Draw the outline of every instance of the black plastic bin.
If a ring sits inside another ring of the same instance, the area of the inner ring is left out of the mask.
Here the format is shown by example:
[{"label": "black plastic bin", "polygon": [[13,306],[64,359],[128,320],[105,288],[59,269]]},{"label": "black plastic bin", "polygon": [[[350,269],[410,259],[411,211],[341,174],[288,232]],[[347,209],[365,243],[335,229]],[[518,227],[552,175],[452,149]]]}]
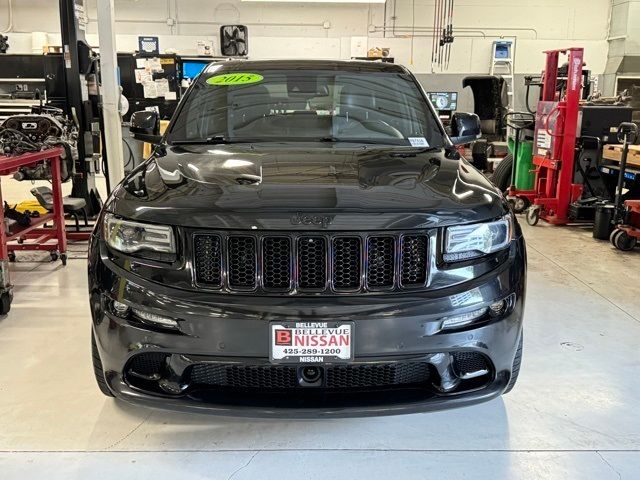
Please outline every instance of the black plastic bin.
[{"label": "black plastic bin", "polygon": [[604,240],[608,240],[611,232],[613,229],[613,221],[615,210],[615,206],[611,204],[603,204],[596,207],[593,229],[593,238]]}]

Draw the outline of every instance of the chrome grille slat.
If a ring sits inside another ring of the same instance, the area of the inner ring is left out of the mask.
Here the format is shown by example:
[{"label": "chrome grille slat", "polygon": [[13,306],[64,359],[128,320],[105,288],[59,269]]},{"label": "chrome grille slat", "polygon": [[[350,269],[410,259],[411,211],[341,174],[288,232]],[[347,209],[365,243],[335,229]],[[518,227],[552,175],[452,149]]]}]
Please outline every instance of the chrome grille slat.
[{"label": "chrome grille slat", "polygon": [[430,240],[428,232],[368,232],[364,233],[324,232],[210,232],[193,231],[192,263],[194,284],[201,288],[232,292],[258,292],[288,294],[355,294],[371,292],[398,292],[426,287],[428,277],[430,256],[429,251]]}]

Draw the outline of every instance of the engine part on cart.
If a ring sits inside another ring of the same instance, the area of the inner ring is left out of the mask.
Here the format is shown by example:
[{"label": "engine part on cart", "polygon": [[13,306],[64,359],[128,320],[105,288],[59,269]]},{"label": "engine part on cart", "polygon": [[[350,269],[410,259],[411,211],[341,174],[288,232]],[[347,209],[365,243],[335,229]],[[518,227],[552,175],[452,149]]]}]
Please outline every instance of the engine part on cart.
[{"label": "engine part on cart", "polygon": [[2,128],[18,131],[28,138],[28,140],[35,143],[42,142],[48,137],[62,137],[63,133],[63,126],[53,116],[47,115],[17,115],[7,119],[2,125]]},{"label": "engine part on cart", "polygon": [[224,25],[220,27],[220,40],[221,52],[223,56],[246,56],[248,53],[248,30],[246,26],[242,25]]},{"label": "engine part on cart", "polygon": [[[68,181],[73,173],[74,163],[77,158],[77,130],[73,121],[67,119],[58,109],[45,107],[35,107],[42,113],[10,116],[0,126],[0,155],[13,156],[39,151],[56,146],[62,146],[65,152],[61,166],[61,181]],[[48,162],[40,162],[32,166],[21,166],[14,175],[14,179],[19,181],[30,180],[51,180],[51,168]]]}]

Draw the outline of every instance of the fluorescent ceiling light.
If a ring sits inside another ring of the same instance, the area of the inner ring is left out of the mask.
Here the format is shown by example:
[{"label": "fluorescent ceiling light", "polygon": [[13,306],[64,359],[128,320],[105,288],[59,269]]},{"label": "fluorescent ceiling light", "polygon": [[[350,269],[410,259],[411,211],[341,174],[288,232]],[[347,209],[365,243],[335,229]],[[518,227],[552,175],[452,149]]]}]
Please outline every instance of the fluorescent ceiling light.
[{"label": "fluorescent ceiling light", "polygon": [[247,2],[277,3],[335,3],[346,4],[353,3],[376,4],[384,4],[387,0],[242,0],[240,1]]}]

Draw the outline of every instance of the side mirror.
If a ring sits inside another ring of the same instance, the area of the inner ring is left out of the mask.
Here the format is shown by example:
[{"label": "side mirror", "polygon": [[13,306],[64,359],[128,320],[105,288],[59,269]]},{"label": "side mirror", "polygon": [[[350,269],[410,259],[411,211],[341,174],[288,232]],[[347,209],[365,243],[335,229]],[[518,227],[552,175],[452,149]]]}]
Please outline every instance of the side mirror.
[{"label": "side mirror", "polygon": [[454,145],[459,145],[469,143],[481,137],[481,124],[478,115],[470,113],[455,112],[452,117],[450,138]]},{"label": "side mirror", "polygon": [[135,139],[153,144],[159,144],[162,138],[160,134],[160,121],[158,113],[154,111],[138,111],[133,113],[131,117],[130,133]]}]

